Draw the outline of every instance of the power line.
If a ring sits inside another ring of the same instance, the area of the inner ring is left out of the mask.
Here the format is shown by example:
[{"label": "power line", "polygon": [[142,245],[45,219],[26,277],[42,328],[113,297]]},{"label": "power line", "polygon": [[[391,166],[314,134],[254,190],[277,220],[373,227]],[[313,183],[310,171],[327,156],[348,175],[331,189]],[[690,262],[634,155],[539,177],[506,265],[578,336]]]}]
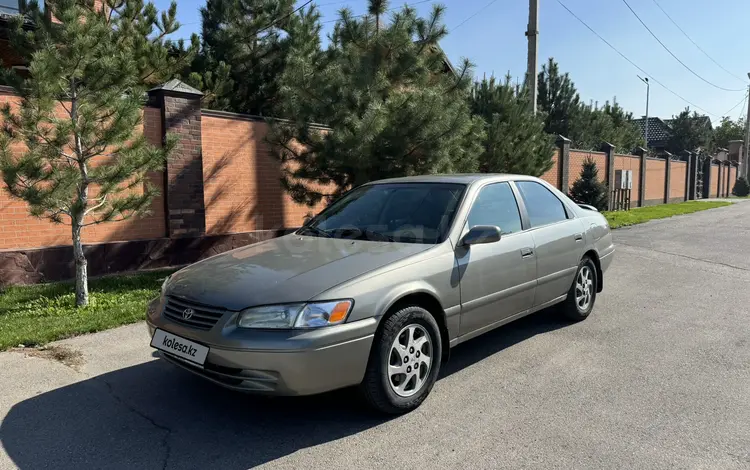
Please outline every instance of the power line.
[{"label": "power line", "polygon": [[556,0],[559,4],[590,31],[613,50],[624,59],[637,69],[647,76],[656,83],[669,92],[695,108],[715,117],[719,117],[719,116],[693,103],[669,88],[657,79],[635,63],[621,52],[605,39],[559,0]]},{"label": "power line", "polygon": [[303,4],[299,7],[291,12],[278,18],[256,32],[255,34],[259,34],[271,28],[281,21],[285,19],[290,17],[301,10],[308,5],[314,1],[312,0],[308,0]]},{"label": "power line", "polygon": [[316,4],[316,6],[320,7],[332,5],[336,5],[346,3],[348,3],[349,0],[342,0],[344,1],[339,1],[331,2],[320,4]]},{"label": "power line", "polygon": [[628,8],[638,20],[666,51],[685,68],[697,77],[706,83],[716,88],[721,90],[735,92],[744,91],[744,89],[731,89],[719,86],[711,82],[700,75],[690,68],[673,53],[655,34],[645,23],[629,4],[627,0],[622,0]]},{"label": "power line", "polygon": [[714,59],[691,38],[675,21],[663,8],[656,0],[652,0],[656,5],[680,32],[699,50],[715,64],[723,70],[728,74],[744,83],[746,81],[725,68]]},{"label": "power line", "polygon": [[743,105],[740,110],[740,113],[737,119],[737,121],[739,121],[744,118],[745,107],[744,104],[747,103],[748,97],[746,94],[743,103]]},{"label": "power line", "polygon": [[722,117],[728,117],[729,113],[730,113],[735,109],[741,104],[744,103],[748,96],[747,92],[742,99],[736,104],[722,115]]},{"label": "power line", "polygon": [[[422,0],[410,4],[406,4],[399,7],[392,8],[385,11],[385,12],[389,12],[402,9],[404,7],[409,7],[425,3],[435,1],[433,0]],[[364,14],[358,15],[353,16],[352,18],[361,18],[369,15],[369,12]],[[339,18],[334,19],[321,22],[321,24],[329,23],[334,22],[339,20]]]},{"label": "power line", "polygon": [[496,2],[498,0],[492,0],[474,13],[462,21],[450,30],[451,32],[454,31],[467,22],[476,16],[481,12]]}]

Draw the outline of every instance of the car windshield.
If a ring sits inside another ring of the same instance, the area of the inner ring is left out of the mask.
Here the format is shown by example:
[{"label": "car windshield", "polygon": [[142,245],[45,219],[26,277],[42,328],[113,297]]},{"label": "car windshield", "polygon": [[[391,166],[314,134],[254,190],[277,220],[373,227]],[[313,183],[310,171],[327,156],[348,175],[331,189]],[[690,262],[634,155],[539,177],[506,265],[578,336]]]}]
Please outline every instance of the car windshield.
[{"label": "car windshield", "polygon": [[302,228],[298,233],[311,236],[415,243],[434,244],[443,241],[452,222],[465,188],[463,184],[431,183],[392,183],[368,185],[353,190],[327,208]]}]

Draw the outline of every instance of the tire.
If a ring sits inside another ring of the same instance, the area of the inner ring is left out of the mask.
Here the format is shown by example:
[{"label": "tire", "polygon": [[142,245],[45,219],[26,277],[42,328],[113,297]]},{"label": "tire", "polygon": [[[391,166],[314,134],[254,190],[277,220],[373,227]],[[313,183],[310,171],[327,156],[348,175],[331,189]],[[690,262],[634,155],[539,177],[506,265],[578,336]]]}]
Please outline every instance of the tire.
[{"label": "tire", "polygon": [[[408,306],[399,309],[385,320],[374,341],[361,389],[366,401],[378,411],[389,414],[402,414],[414,410],[426,399],[437,379],[441,363],[442,345],[439,328],[435,319],[427,310],[418,306]],[[398,373],[391,366],[407,369],[409,373]],[[415,362],[419,364],[419,373],[415,373],[411,366]],[[401,349],[405,343],[419,348],[412,351],[408,345],[405,349]],[[429,363],[426,367],[425,358],[429,358]],[[409,337],[413,338],[412,343],[408,343]]]},{"label": "tire", "polygon": [[[565,301],[563,302],[562,307],[563,314],[569,319],[573,321],[581,321],[586,319],[593,309],[596,298],[599,279],[598,280],[596,267],[591,257],[585,256],[581,261],[576,272],[576,274]],[[585,290],[580,292],[579,285],[584,278],[589,279],[588,303],[585,302],[585,297],[579,302],[578,298],[586,295]]]}]

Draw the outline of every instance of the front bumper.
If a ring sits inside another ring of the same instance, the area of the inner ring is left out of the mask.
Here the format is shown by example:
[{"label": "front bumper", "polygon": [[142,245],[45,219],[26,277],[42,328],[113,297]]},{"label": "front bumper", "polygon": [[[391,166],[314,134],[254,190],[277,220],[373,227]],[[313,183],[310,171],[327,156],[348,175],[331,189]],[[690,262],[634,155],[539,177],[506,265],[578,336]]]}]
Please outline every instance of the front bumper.
[{"label": "front bumper", "polygon": [[279,331],[239,329],[226,323],[217,325],[209,331],[200,331],[171,322],[161,314],[163,307],[156,298],[148,307],[147,323],[150,335],[158,328],[210,347],[204,367],[194,365],[168,353],[160,352],[164,359],[189,371],[227,388],[245,392],[276,395],[310,395],[358,384],[363,379],[377,323],[374,318],[319,329]]}]

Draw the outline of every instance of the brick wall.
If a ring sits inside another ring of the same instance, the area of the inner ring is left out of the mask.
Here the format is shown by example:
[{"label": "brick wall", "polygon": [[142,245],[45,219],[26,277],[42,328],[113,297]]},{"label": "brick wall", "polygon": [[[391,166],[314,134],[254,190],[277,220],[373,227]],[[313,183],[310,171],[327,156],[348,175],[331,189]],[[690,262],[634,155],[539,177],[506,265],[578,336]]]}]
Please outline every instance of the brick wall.
[{"label": "brick wall", "polygon": [[686,184],[687,162],[679,161],[672,161],[671,164],[670,189],[670,200],[677,200],[684,199],[685,195]]},{"label": "brick wall", "polygon": [[663,159],[657,159],[647,158],[646,163],[646,176],[647,180],[645,197],[646,201],[653,201],[657,203],[663,203],[666,173],[666,161]]},{"label": "brick wall", "polygon": [[[616,154],[615,157],[615,170],[633,170],[633,177],[631,193],[631,207],[637,206],[639,199],[640,171],[640,160],[638,156]],[[663,179],[661,188],[663,189]],[[648,189],[648,180],[646,186]]]},{"label": "brick wall", "polygon": [[295,203],[286,193],[280,183],[281,173],[279,161],[271,154],[265,139],[268,127],[265,122],[237,115],[216,115],[204,115],[202,121],[203,147],[203,165],[205,178],[204,193],[206,212],[206,228],[208,234],[219,234],[269,230],[300,226],[308,213],[315,214],[324,208],[323,204],[313,208]]},{"label": "brick wall", "polygon": [[[71,237],[70,226],[66,224],[55,224],[43,219],[38,219],[30,216],[25,203],[9,196],[3,188],[0,192],[0,249],[23,249],[64,245],[71,245]],[[86,227],[83,233],[84,243],[95,243],[153,238],[164,236],[164,219],[163,198],[157,197],[152,204],[150,215],[115,223],[109,223]],[[140,130],[147,128],[146,134],[150,142],[156,145],[160,145],[159,129],[154,127],[159,125],[159,109],[145,108],[143,123]],[[150,181],[161,191],[163,187],[161,173],[150,174]],[[17,103],[17,98],[8,94],[0,96],[0,104]],[[97,191],[93,187],[92,196]],[[23,150],[15,144],[17,150]],[[60,106],[60,113],[64,112]]]},{"label": "brick wall", "polygon": [[730,195],[734,187],[737,177],[737,168],[733,166],[730,169],[729,185]]},{"label": "brick wall", "polygon": [[540,177],[542,179],[553,185],[557,187],[559,183],[559,165],[558,161],[559,155],[559,149],[554,152],[552,167]]}]

